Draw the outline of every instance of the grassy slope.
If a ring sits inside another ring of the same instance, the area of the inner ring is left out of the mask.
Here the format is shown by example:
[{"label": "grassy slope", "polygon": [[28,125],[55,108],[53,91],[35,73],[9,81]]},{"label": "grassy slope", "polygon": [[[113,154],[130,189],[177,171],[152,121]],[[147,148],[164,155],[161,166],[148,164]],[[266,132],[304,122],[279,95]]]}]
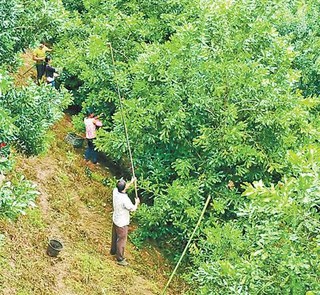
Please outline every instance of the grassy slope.
[{"label": "grassy slope", "polygon": [[[54,126],[53,133],[55,137],[48,153],[42,156],[26,158],[22,156],[17,157],[16,171],[24,174],[29,179],[36,183],[40,192],[37,208],[29,210],[28,214],[19,218],[16,223],[0,220],[0,232],[5,234],[4,244],[0,249],[0,294],[46,294],[50,295],[87,294],[132,294],[136,295],[151,294],[160,294],[166,282],[169,270],[164,260],[156,249],[138,251],[132,244],[128,243],[126,250],[126,255],[130,263],[129,267],[118,266],[109,254],[111,228],[112,188],[107,187],[87,176],[86,170],[91,169],[98,178],[112,177],[105,167],[87,167],[82,157],[82,151],[78,152],[64,140],[65,134],[73,128],[67,117]],[[48,239],[53,237],[57,238],[63,242],[64,248],[57,258],[52,258],[46,255],[46,251]],[[175,282],[167,294],[184,294],[183,287]]]}]

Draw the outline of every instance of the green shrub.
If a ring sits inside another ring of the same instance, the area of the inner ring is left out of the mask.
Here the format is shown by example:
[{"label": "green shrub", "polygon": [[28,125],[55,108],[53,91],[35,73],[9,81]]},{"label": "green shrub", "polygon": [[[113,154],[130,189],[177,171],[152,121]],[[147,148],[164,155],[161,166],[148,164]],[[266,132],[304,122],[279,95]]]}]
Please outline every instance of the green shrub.
[{"label": "green shrub", "polygon": [[[11,143],[13,143],[16,138],[16,134],[18,133],[18,128],[14,124],[14,118],[10,117],[8,111],[1,106],[0,107],[0,173],[5,173],[10,170],[11,170],[12,166],[12,160],[9,156],[10,152],[10,147]],[[9,90],[11,83],[9,76],[4,72],[0,70],[0,100],[4,97],[5,93]]]},{"label": "green shrub", "polygon": [[36,155],[46,150],[47,144],[47,131],[55,122],[63,116],[63,110],[68,106],[71,101],[71,96],[66,90],[57,91],[51,87],[45,86],[40,87],[36,85],[32,85],[21,89],[15,89],[7,93],[5,97],[2,101],[3,106],[9,111],[10,116],[14,118],[14,124],[18,127],[19,131],[17,135],[17,144],[19,149],[29,155],[33,154]]},{"label": "green shrub", "polygon": [[21,214],[24,214],[26,209],[31,206],[35,206],[35,199],[39,193],[39,192],[35,190],[35,185],[28,181],[23,178],[25,177],[21,177],[16,180],[11,182],[6,182],[0,186],[0,217],[6,217],[11,219],[15,218]]},{"label": "green shrub", "polygon": [[72,116],[72,122],[75,129],[79,134],[81,134],[85,133],[84,116],[82,113],[80,113],[77,115]]},{"label": "green shrub", "polygon": [[0,17],[1,21],[0,26],[0,62],[10,64],[12,67],[17,65],[16,53],[26,49],[39,42],[43,39],[51,41],[58,38],[64,29],[64,23],[66,22],[68,15],[63,6],[61,0],[54,0],[49,2],[45,1],[41,1],[5,0],[0,0]]},{"label": "green shrub", "polygon": [[14,53],[15,45],[18,40],[18,36],[16,33],[16,29],[19,25],[19,17],[22,12],[21,6],[20,6],[18,1],[14,0],[0,0],[0,33],[1,31],[0,38],[0,63],[8,62],[12,62],[14,58]]},{"label": "green shrub", "polygon": [[[277,8],[277,4],[254,2],[249,10],[245,2],[230,3],[209,1],[203,4],[196,21],[177,28],[170,41],[160,44],[155,42],[143,47],[144,51],[126,66],[122,62],[117,65],[116,78],[127,98],[124,102],[124,114],[129,132],[138,176],[145,181],[139,184],[145,199],[151,199],[152,207],[141,210],[139,217],[141,235],[163,240],[172,239],[171,232],[180,245],[184,244],[207,194],[214,194],[216,205],[223,204],[225,213],[216,214],[217,218],[230,219],[239,205],[237,198],[226,193],[225,185],[232,178],[240,192],[240,183],[251,182],[261,179],[267,184],[278,181],[288,168],[285,164],[284,158],[288,149],[297,150],[306,143],[316,141],[319,130],[318,116],[315,112],[319,99],[303,97],[300,92],[293,90],[300,77],[300,72],[291,67],[296,54],[290,44],[290,36],[279,34],[270,19]],[[121,112],[119,107],[113,117],[113,130],[99,132],[96,145],[116,160],[127,155]]]},{"label": "green shrub", "polygon": [[0,156],[4,156],[8,155],[9,151],[9,146],[16,138],[16,133],[18,132],[18,128],[13,124],[14,120],[12,117],[10,117],[7,111],[1,107],[0,108]]},{"label": "green shrub", "polygon": [[77,2],[70,0],[62,0],[64,7],[68,10],[72,11],[76,11],[80,13],[85,11],[85,8],[82,0],[76,1]]},{"label": "green shrub", "polygon": [[[124,98],[124,111],[142,196],[145,202],[136,215],[140,227],[133,238],[140,244],[142,239],[151,238],[171,246],[175,256],[179,255],[189,236],[204,204],[204,200],[209,193],[214,198],[205,215],[201,228],[190,249],[188,260],[192,262],[189,279],[197,282],[196,294],[303,294],[311,290],[318,291],[316,274],[319,273],[316,230],[318,201],[312,191],[319,192],[306,179],[318,182],[316,175],[305,162],[300,168],[292,163],[297,151],[319,140],[319,121],[318,76],[319,70],[318,1],[223,1],[99,1],[82,1],[85,9],[66,25],[66,34],[60,37],[56,50],[60,64],[66,67],[78,95],[78,104],[84,107],[93,106],[99,113],[103,112],[111,124],[98,132],[97,147],[114,159],[128,158],[117,89]],[[111,57],[110,42],[114,50],[115,66]],[[230,179],[236,184],[234,188],[226,188]],[[308,159],[317,170],[317,163]],[[307,197],[310,192],[312,208]],[[292,151],[290,157],[286,157],[288,150]]]},{"label": "green shrub", "polygon": [[287,157],[292,169],[292,173],[284,176],[283,180],[276,185],[266,186],[261,180],[244,186],[243,199],[242,203],[236,211],[237,219],[222,223],[213,218],[207,221],[207,226],[203,230],[201,239],[194,246],[191,250],[192,258],[194,264],[189,277],[193,282],[197,282],[199,286],[198,294],[304,294],[308,291],[320,292],[320,283],[318,274],[320,270],[319,258],[320,260],[319,245],[320,239],[319,230],[320,218],[319,214],[320,194],[319,171],[320,150],[318,146],[309,146],[304,151],[297,153],[290,151]]}]

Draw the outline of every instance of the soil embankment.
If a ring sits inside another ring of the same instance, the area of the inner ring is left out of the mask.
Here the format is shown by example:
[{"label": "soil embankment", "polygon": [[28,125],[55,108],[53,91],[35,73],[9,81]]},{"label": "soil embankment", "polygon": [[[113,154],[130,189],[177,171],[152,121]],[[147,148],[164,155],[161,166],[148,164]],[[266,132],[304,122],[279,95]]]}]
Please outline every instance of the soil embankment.
[{"label": "soil embankment", "polygon": [[[132,244],[128,243],[126,251],[130,267],[123,267],[116,264],[113,257],[109,255],[111,232],[112,188],[103,185],[101,179],[113,178],[107,167],[86,164],[82,155],[82,151],[78,151],[64,140],[67,132],[72,131],[72,124],[66,115],[52,130],[52,140],[51,147],[47,154],[39,157],[31,157],[17,156],[15,172],[25,175],[30,180],[37,184],[37,188],[40,193],[37,202],[37,207],[29,210],[25,216],[21,216],[16,223],[10,222],[4,220],[0,221],[0,230],[4,235],[3,244],[0,248],[0,294],[9,295],[17,294],[84,295],[104,294],[113,295],[143,295],[160,294],[167,279],[169,270],[160,254],[156,249],[143,250],[136,250]],[[64,248],[57,258],[49,257],[46,253],[47,243],[50,238],[57,238],[63,243]],[[173,287],[167,294],[183,294],[181,286],[175,292]]]}]

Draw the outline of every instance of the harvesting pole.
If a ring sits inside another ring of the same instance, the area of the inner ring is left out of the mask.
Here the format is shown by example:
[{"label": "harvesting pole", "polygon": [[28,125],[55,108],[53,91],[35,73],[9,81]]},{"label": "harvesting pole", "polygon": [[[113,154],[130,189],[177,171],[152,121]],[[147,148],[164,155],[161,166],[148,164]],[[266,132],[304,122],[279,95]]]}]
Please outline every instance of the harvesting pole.
[{"label": "harvesting pole", "polygon": [[[130,161],[131,163],[132,175],[136,179],[134,166],[132,153],[130,144],[129,139],[128,131],[127,126],[125,120],[123,105],[120,90],[119,84],[117,78],[116,81],[117,89],[118,99],[119,97],[120,111],[122,120],[125,132],[126,141],[129,155]],[[113,52],[113,48],[111,44],[111,43],[108,42],[107,44],[110,48],[111,56],[114,69],[115,72],[115,61]],[[138,198],[137,183],[137,181],[134,182],[135,186],[135,197]]]},{"label": "harvesting pole", "polygon": [[209,195],[203,208],[202,212],[196,225],[192,233],[184,250],[180,257],[180,258],[167,283],[162,293],[162,295],[166,295],[166,291],[174,276],[183,258],[186,253],[195,234],[199,226],[204,215],[206,209],[208,205],[211,198],[211,196]]},{"label": "harvesting pole", "polygon": [[30,71],[35,65],[32,65],[29,69],[22,74],[23,75],[24,75]]}]

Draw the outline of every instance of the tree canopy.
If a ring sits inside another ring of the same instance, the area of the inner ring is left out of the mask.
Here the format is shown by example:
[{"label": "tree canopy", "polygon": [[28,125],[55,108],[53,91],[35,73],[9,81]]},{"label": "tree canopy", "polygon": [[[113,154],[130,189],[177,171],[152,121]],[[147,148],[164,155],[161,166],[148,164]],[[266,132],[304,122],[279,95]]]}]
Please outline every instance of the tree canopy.
[{"label": "tree canopy", "polygon": [[[144,203],[136,218],[140,228],[131,237],[138,244],[150,237],[170,251],[175,260],[179,256],[191,233],[208,195],[213,197],[200,230],[189,251],[184,274],[187,280],[197,282],[197,294],[308,294],[315,294],[320,291],[319,272],[319,151],[319,22],[320,4],[318,0],[306,1],[229,1],[225,0],[187,1],[166,0],[158,1],[105,1],[85,0],[77,2],[57,0],[45,10],[48,16],[41,19],[51,25],[40,32],[42,36],[54,42],[56,62],[63,68],[62,81],[73,94],[75,103],[85,109],[90,106],[105,120],[105,127],[98,132],[96,146],[114,160],[128,161],[122,114],[128,127],[140,190]],[[23,30],[21,45],[14,29],[15,22],[24,24],[31,15],[31,23],[36,24],[37,17],[29,13],[41,2],[27,5],[27,13],[21,10],[22,1],[12,1],[0,13],[12,16],[7,26],[11,35],[0,35],[5,45],[0,51],[0,58],[7,62],[10,57],[2,52],[13,54],[24,44],[30,44],[35,40]],[[7,110],[20,112],[13,102],[7,101]],[[123,115],[119,106],[118,85],[124,106]],[[24,100],[24,94],[16,96]]]}]

